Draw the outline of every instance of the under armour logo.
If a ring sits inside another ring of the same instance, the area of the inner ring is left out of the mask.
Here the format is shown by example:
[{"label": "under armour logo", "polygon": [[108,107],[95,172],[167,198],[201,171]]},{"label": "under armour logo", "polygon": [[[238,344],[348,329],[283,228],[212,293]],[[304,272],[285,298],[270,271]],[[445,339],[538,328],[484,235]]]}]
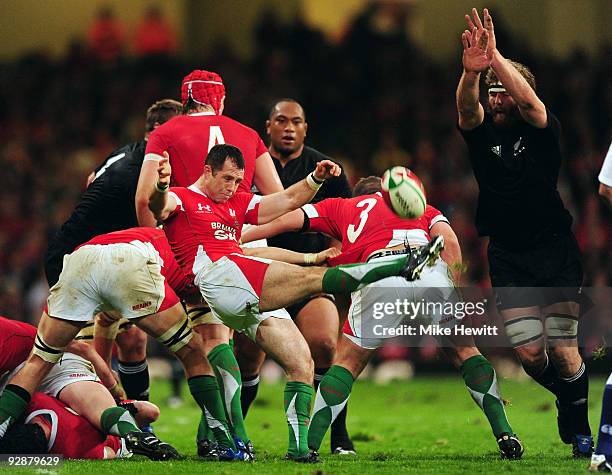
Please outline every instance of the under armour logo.
[{"label": "under armour logo", "polygon": [[210,205],[206,204],[207,205],[203,205],[200,203],[198,203],[198,210],[200,211],[211,212],[211,208]]},{"label": "under armour logo", "polygon": [[501,157],[501,145],[497,145],[492,147],[491,146],[491,151],[497,155],[499,157]]}]

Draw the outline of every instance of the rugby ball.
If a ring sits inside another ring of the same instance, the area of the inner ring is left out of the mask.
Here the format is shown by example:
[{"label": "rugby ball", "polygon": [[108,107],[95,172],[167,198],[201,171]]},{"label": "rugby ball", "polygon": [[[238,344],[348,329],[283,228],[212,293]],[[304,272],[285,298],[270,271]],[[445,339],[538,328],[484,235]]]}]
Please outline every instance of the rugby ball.
[{"label": "rugby ball", "polygon": [[424,213],[426,208],[426,197],[424,188],[419,178],[410,170],[401,166],[395,166],[385,171],[382,178],[382,193],[385,203],[400,217],[412,219],[421,217]]}]

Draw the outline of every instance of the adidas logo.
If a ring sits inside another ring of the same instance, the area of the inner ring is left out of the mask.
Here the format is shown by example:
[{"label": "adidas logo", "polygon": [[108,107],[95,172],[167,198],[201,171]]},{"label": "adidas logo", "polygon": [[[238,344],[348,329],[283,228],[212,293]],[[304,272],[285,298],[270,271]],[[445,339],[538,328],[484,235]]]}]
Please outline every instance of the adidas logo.
[{"label": "adidas logo", "polygon": [[497,155],[497,156],[501,158],[501,145],[497,145],[492,147],[491,146],[491,151]]}]

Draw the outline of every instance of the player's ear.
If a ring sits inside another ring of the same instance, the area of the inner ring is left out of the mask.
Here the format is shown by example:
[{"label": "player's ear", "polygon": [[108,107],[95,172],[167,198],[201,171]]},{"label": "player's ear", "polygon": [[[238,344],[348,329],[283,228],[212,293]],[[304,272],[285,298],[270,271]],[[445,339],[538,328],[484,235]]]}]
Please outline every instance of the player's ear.
[{"label": "player's ear", "polygon": [[224,105],[225,97],[227,96],[223,96],[221,100],[219,110],[219,114],[217,115],[222,115],[224,110]]},{"label": "player's ear", "polygon": [[204,165],[203,174],[204,176],[208,176],[212,175],[212,168],[210,165],[206,164]]},{"label": "player's ear", "polygon": [[308,128],[308,124],[306,121],[304,124],[304,134],[306,137]]},{"label": "player's ear", "polygon": [[270,128],[271,124],[270,120],[266,120],[265,125],[267,135],[270,135]]}]

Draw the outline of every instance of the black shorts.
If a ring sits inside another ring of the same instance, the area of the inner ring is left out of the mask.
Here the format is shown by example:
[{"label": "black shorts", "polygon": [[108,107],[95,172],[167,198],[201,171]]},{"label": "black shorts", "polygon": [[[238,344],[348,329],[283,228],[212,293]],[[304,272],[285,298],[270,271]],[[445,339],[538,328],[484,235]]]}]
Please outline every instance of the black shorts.
[{"label": "black shorts", "polygon": [[489,271],[492,285],[496,291],[497,305],[499,309],[515,308],[533,306],[544,306],[560,302],[579,302],[583,276],[583,272],[580,249],[572,233],[565,234],[553,234],[552,239],[543,246],[528,250],[512,250],[491,241],[488,248]]},{"label": "black shorts", "polygon": [[335,304],[335,299],[333,295],[329,294],[322,293],[320,294],[316,294],[289,306],[285,307],[290,316],[292,320],[295,320],[302,309],[312,300],[319,297],[328,299]]}]

